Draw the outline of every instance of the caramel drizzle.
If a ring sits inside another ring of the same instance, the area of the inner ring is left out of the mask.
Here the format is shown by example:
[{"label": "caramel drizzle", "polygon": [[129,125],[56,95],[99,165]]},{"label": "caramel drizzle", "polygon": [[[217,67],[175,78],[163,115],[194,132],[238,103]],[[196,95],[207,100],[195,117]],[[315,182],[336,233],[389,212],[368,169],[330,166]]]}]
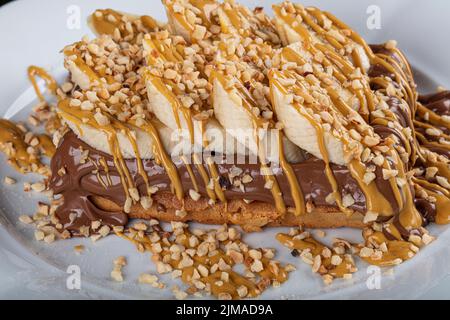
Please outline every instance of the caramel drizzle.
[{"label": "caramel drizzle", "polygon": [[374,232],[370,234],[363,233],[364,238],[366,243],[377,244],[377,245],[386,244],[387,251],[383,253],[381,257],[376,258],[371,256],[369,257],[360,257],[365,261],[370,264],[382,267],[395,266],[402,262],[411,259],[416,253],[418,249],[414,250],[414,245],[407,241],[401,240],[401,237],[397,230],[392,226],[390,226],[391,232],[397,240],[388,240],[385,235],[381,232]]},{"label": "caramel drizzle", "polygon": [[[4,119],[0,119],[0,150],[7,155],[9,163],[17,170],[22,173],[26,173],[34,170],[45,167],[40,161],[37,155],[28,152],[28,145],[25,141],[25,135],[21,129],[11,121]],[[44,80],[47,88],[50,92],[52,94],[56,96],[58,86],[54,78],[43,69],[36,66],[30,66],[27,71],[28,77],[33,87],[38,98],[42,102],[46,102],[45,98],[38,86],[36,78],[38,77]],[[53,144],[51,139],[45,134],[41,134],[34,137],[38,139],[38,143],[35,147],[39,149],[42,154],[48,157],[52,157],[55,152],[55,147]]]},{"label": "caramel drizzle", "polygon": [[56,151],[56,148],[52,140],[48,135],[44,134],[41,134],[36,137],[38,138],[39,142],[38,146],[42,153],[49,158],[52,158]]},{"label": "caramel drizzle", "polygon": [[[172,19],[178,23],[188,32],[189,36],[189,41],[194,43],[198,41],[193,36],[195,29],[195,25],[187,16],[184,12],[179,12],[175,9],[175,5],[182,6],[184,7],[185,5],[175,0],[162,0],[163,4],[165,7],[169,21]],[[207,11],[211,7],[216,7],[220,5],[214,0],[188,0],[187,2],[191,5],[195,7],[199,12],[194,12],[190,11],[191,15],[193,12],[196,16],[194,17],[202,19],[200,25],[209,27],[212,24],[211,17],[210,18]],[[186,8],[190,8],[187,5]]]},{"label": "caramel drizzle", "polygon": [[108,166],[106,161],[104,157],[101,157],[99,160],[99,162],[102,166],[104,173],[105,171],[107,182],[108,182],[108,186],[112,186],[112,181],[109,172],[109,166]]},{"label": "caramel drizzle", "polygon": [[[227,34],[231,34],[237,32],[241,37],[246,37],[254,35],[254,29],[258,30],[263,27],[259,25],[256,25],[250,21],[251,17],[251,12],[249,12],[249,9],[241,5],[229,2],[225,2],[219,6],[219,13],[219,17],[222,33]],[[224,13],[222,16],[220,13]]]},{"label": "caramel drizzle", "polygon": [[31,171],[32,165],[39,165],[39,161],[36,156],[27,152],[28,145],[24,142],[24,133],[13,123],[5,119],[0,119],[0,150],[5,153],[8,158],[8,162],[18,171],[24,173]]},{"label": "caramel drizzle", "polygon": [[[276,239],[283,245],[287,247],[292,250],[297,250],[301,252],[305,251],[309,251],[312,255],[313,261],[314,258],[323,254],[324,250],[328,249],[332,253],[332,250],[312,237],[313,236],[308,236],[303,239],[297,238],[294,236],[287,235],[287,234],[280,233],[276,235]],[[327,274],[331,275],[336,278],[341,278],[356,271],[356,267],[353,261],[349,259],[347,255],[343,254],[332,254],[338,256],[342,259],[341,263],[336,266],[331,263],[332,259],[330,253],[330,257],[324,258],[321,260],[321,264],[324,269],[319,268],[318,272],[321,274]]]},{"label": "caramel drizzle", "polygon": [[406,172],[403,163],[395,150],[391,150],[391,156],[397,164],[398,174],[398,178],[402,179],[407,182],[401,189],[402,193],[404,197],[404,204],[403,208],[399,211],[399,220],[402,226],[407,229],[416,229],[422,226],[423,221],[421,215],[417,210],[414,204],[414,197],[412,193],[411,188],[409,184],[409,180],[406,176]]},{"label": "caramel drizzle", "polygon": [[450,129],[450,124],[448,121],[444,121],[441,116],[431,110],[430,110],[420,103],[417,103],[417,115],[423,119],[428,118],[427,122],[428,122],[436,126],[443,127],[449,129]]},{"label": "caramel drizzle", "polygon": [[[358,34],[343,22],[335,17],[335,16],[328,12],[322,12],[326,17],[332,21],[334,26],[335,26],[342,31],[345,30],[350,33],[349,38],[350,39],[363,47],[363,48],[370,60],[372,65],[380,64],[386,68],[395,75],[397,83],[399,83],[406,94],[409,98],[410,105],[414,107],[417,100],[417,95],[416,91],[412,89],[407,80],[408,77],[398,65],[396,61],[389,57],[381,55],[375,55],[365,40]],[[410,67],[406,59],[402,53],[397,49],[394,50],[401,58],[404,63],[407,67],[409,74],[413,75],[412,74]],[[384,61],[385,58],[388,61]],[[316,9],[314,10],[321,11]]]},{"label": "caramel drizzle", "polygon": [[[95,161],[90,157],[88,157],[88,159],[96,169],[94,170],[96,171],[95,174],[98,180],[105,190],[106,188],[107,190],[107,185],[104,181],[103,177],[100,174],[99,166],[96,161]],[[106,175],[108,175],[107,172]]]},{"label": "caramel drizzle", "polygon": [[36,78],[37,76],[45,81],[47,87],[53,95],[56,95],[56,93],[58,86],[54,78],[48,74],[45,70],[39,67],[35,66],[29,66],[28,69],[27,74],[28,72],[28,77],[40,101],[44,103],[45,99],[37,83]]},{"label": "caramel drizzle", "polygon": [[288,180],[289,185],[291,190],[291,194],[294,201],[295,207],[295,215],[300,215],[306,212],[304,196],[297,178],[292,167],[288,162],[284,154],[283,141],[282,143],[283,135],[281,131],[278,134],[278,145],[280,149],[279,152],[279,157],[280,165]]},{"label": "caramel drizzle", "polygon": [[162,1],[166,9],[168,18],[170,19],[174,19],[185,29],[189,32],[191,37],[194,30],[194,26],[187,20],[186,16],[180,13],[175,11],[174,7],[175,1],[168,0],[164,0]]},{"label": "caramel drizzle", "polygon": [[446,189],[436,184],[431,183],[425,180],[413,178],[415,188],[419,191],[423,191],[429,196],[433,197],[435,200],[434,204],[436,209],[435,223],[444,225],[450,223],[450,192]]}]

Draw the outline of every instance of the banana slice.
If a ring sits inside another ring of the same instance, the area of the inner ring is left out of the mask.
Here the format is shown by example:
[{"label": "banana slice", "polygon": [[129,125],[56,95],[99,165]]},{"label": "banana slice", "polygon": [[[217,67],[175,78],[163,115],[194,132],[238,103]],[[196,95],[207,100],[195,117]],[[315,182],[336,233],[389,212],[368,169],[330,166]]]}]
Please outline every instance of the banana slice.
[{"label": "banana slice", "polygon": [[231,79],[227,80],[224,75],[218,72],[214,72],[213,78],[213,98],[214,114],[216,118],[220,123],[235,139],[246,146],[252,154],[258,155],[258,142],[254,132],[259,129],[268,129],[270,123],[259,116],[259,110],[248,92],[240,86],[238,80],[234,79],[234,83]]},{"label": "banana slice", "polygon": [[[272,71],[270,75],[271,90],[273,107],[278,119],[283,125],[283,129],[286,137],[303,150],[307,151],[320,159],[325,160],[328,158],[330,162],[341,165],[346,165],[349,159],[345,156],[344,149],[344,142],[341,135],[336,130],[332,130],[330,124],[324,126],[325,123],[319,115],[310,107],[315,103],[315,99],[308,95],[300,96],[295,96],[294,89],[289,87],[296,87],[296,80],[293,78],[289,79],[277,71]],[[323,114],[330,114],[325,109]],[[310,103],[304,101],[306,96]],[[320,90],[318,87],[314,89]],[[330,117],[329,121],[333,121]]]},{"label": "banana slice", "polygon": [[357,70],[351,69],[351,78],[343,77],[341,73],[340,82],[335,75],[337,70],[325,64],[323,60],[319,62],[312,53],[304,48],[300,42],[296,42],[287,46],[279,51],[281,65],[294,64],[302,74],[313,73],[321,82],[321,86],[325,88],[330,92],[337,96],[354,110],[358,111],[361,107],[361,102],[358,97],[364,96],[362,84],[360,87],[351,86],[351,79],[355,80],[363,76],[355,71]]},{"label": "banana slice", "polygon": [[317,8],[311,7],[306,8],[299,4],[294,4],[287,1],[279,5],[273,5],[274,16],[274,22],[282,41],[284,45],[300,42],[305,46],[325,46],[329,49],[343,54],[348,60],[365,72],[369,70],[371,64],[367,53],[369,49],[363,44],[358,41],[359,37],[348,27],[334,17],[330,13],[321,11]]},{"label": "banana slice", "polygon": [[71,76],[71,80],[83,90],[87,90],[96,85],[100,84],[100,78],[80,57],[75,51],[69,50],[64,50],[65,57],[65,61],[64,65],[69,72]]},{"label": "banana slice", "polygon": [[141,16],[108,9],[98,9],[88,17],[88,25],[97,36],[104,35],[108,35],[120,38],[130,38],[129,41],[133,42],[139,33],[147,33],[159,30],[164,28],[164,24],[147,15]]},{"label": "banana slice", "polygon": [[[58,112],[61,118],[76,135],[83,141],[92,147],[108,154],[112,154],[110,147],[108,133],[97,126],[92,125],[96,121],[88,122],[82,120],[92,118],[92,113],[70,106],[70,100],[64,100],[58,104]],[[137,148],[141,159],[154,159],[155,142],[152,137],[145,131],[135,126],[123,124],[126,129],[133,139],[133,143],[125,130],[116,130],[117,140],[123,157],[129,159],[136,158],[136,154],[135,145]],[[170,151],[175,149],[175,142],[173,139],[173,130],[165,126],[160,122],[153,120],[152,124],[156,129],[165,150]]]},{"label": "banana slice", "polygon": [[[234,137],[241,145],[245,145],[253,155],[260,155],[262,151],[267,161],[278,161],[279,156],[277,132],[279,130],[269,128],[270,122],[261,115],[257,114],[259,111],[255,105],[252,106],[252,99],[250,94],[243,88],[239,89],[239,85],[227,89],[226,79],[220,74],[216,73],[213,77],[214,113],[215,117],[226,130],[228,134]],[[302,162],[305,158],[304,152],[292,142],[283,137],[283,149],[287,160],[292,163]],[[260,128],[257,136],[255,136],[255,128]],[[263,147],[263,150],[258,149]]]},{"label": "banana slice", "polygon": [[[75,134],[83,141],[95,149],[111,155],[112,154],[108,142],[108,137],[107,133],[103,131],[86,124],[77,123],[76,121],[67,119],[62,115],[63,120]],[[154,142],[152,137],[144,131],[135,127],[129,127],[135,137],[139,153],[142,159],[155,159],[154,151]],[[124,158],[128,159],[132,159],[136,158],[136,154],[128,136],[122,132],[118,132],[117,137],[121,152]],[[175,143],[172,138],[173,130],[159,123],[158,127],[158,131],[160,138],[169,154],[175,148]]]},{"label": "banana slice", "polygon": [[207,30],[213,23],[213,12],[220,4],[214,0],[162,0],[167,12],[169,30],[173,34],[182,36],[188,43],[194,43],[205,38]]},{"label": "banana slice", "polygon": [[180,101],[170,91],[166,91],[163,87],[154,85],[161,80],[159,79],[146,80],[149,102],[152,112],[162,123],[173,130],[178,136],[175,140],[179,138],[186,144],[191,144],[191,135],[193,135],[194,145],[195,152],[203,146],[206,138],[207,144],[206,150],[227,154],[232,154],[236,152],[236,148],[233,137],[214,119],[210,117],[211,112],[204,112],[199,115],[205,115],[205,119],[197,120],[191,117],[189,110],[182,106]]}]

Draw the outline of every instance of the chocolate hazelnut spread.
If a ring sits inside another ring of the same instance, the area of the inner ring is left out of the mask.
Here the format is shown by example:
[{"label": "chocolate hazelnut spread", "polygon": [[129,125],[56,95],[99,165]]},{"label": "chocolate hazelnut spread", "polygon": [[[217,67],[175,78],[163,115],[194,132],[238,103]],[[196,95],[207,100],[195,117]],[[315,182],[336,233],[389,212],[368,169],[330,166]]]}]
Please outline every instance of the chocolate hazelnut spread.
[{"label": "chocolate hazelnut spread", "polygon": [[[51,165],[53,174],[50,182],[50,186],[56,195],[63,195],[64,203],[57,211],[57,216],[66,229],[75,231],[81,226],[89,225],[93,221],[102,220],[104,224],[113,225],[123,225],[127,223],[127,215],[122,212],[106,212],[96,207],[90,198],[95,195],[104,197],[122,206],[126,200],[119,175],[116,170],[111,156],[94,149],[79,139],[72,131],[65,135],[52,160]],[[313,205],[323,207],[331,207],[326,198],[331,192],[331,187],[324,173],[324,162],[312,156],[304,162],[292,165],[305,195],[306,201],[310,201]],[[217,164],[223,181],[227,181],[223,187],[227,199],[244,199],[252,201],[259,201],[273,204],[273,199],[269,191],[264,186],[265,182],[260,173],[259,164],[248,164],[238,165],[244,173],[248,173],[253,177],[253,181],[247,185],[245,194],[240,189],[229,184],[228,174],[233,164]],[[356,211],[364,213],[366,208],[364,195],[356,182],[349,173],[347,167],[332,165],[333,172],[338,183],[340,191],[344,194],[351,194],[356,201],[350,208]],[[157,186],[159,191],[171,191],[170,180],[163,167],[151,160],[143,159],[143,164],[152,186]],[[137,171],[136,159],[125,161],[137,187],[142,194],[146,194],[145,183]],[[280,172],[276,176],[280,184],[284,200],[288,206],[293,206],[293,201],[285,175]],[[383,195],[392,203],[396,203],[388,181],[384,180],[379,172],[376,182]],[[177,169],[185,191],[193,188],[193,182],[185,166],[178,165]],[[195,177],[199,182],[201,178],[196,166],[191,166]],[[199,192],[202,196],[206,196],[206,188],[199,183]],[[85,150],[89,150],[87,159],[83,159],[82,155]],[[64,168],[64,174],[59,174],[61,168]],[[107,171],[103,164],[107,165]]]}]

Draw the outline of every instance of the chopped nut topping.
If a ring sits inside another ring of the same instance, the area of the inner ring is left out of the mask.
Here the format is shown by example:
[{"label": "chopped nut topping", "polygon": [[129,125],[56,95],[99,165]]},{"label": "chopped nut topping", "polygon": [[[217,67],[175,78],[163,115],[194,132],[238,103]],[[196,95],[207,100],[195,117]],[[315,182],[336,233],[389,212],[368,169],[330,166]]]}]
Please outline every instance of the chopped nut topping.
[{"label": "chopped nut topping", "polygon": [[4,183],[7,185],[12,185],[16,183],[16,180],[8,176],[7,175],[4,179]]}]

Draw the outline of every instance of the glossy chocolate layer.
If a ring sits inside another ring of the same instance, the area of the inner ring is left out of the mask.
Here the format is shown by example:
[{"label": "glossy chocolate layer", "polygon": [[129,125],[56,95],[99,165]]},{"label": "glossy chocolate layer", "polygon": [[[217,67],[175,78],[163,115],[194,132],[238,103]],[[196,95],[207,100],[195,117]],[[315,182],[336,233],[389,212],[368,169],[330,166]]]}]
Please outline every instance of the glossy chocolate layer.
[{"label": "glossy chocolate layer", "polygon": [[[67,229],[76,230],[81,226],[88,226],[91,221],[102,220],[104,224],[113,225],[124,225],[127,221],[127,215],[121,212],[106,212],[96,207],[90,198],[95,195],[104,197],[122,206],[125,201],[125,195],[121,181],[111,156],[94,149],[78,139],[74,133],[70,132],[65,135],[52,160],[51,166],[53,174],[49,185],[55,193],[64,196],[64,204],[57,209],[57,216]],[[306,200],[316,206],[330,207],[325,198],[333,191],[324,172],[324,161],[312,157],[301,163],[292,165],[299,182]],[[253,181],[245,185],[245,193],[229,183],[228,174],[233,164],[217,164],[226,198],[231,199],[242,199],[265,202],[273,204],[273,198],[269,189],[264,188],[265,178],[260,174],[260,164],[241,164],[235,165],[253,177]],[[332,165],[333,172],[338,183],[341,194],[351,194],[356,202],[350,207],[357,212],[366,212],[365,197],[357,183],[351,176],[347,168],[343,166]],[[144,168],[149,178],[150,185],[159,187],[159,191],[171,191],[170,180],[163,167],[158,164],[153,160],[143,160]],[[135,159],[129,159],[125,161],[131,176],[142,195],[146,195],[146,187],[143,179],[137,171],[137,164]],[[379,189],[389,202],[393,204],[395,212],[397,211],[395,198],[388,181],[382,180],[382,174],[378,173],[376,182]],[[284,200],[287,206],[294,206],[286,176],[279,169],[276,176],[282,192]],[[186,194],[189,189],[195,189],[185,165],[179,165],[177,168]],[[206,196],[206,188],[195,165],[191,165],[201,195]],[[89,150],[88,159],[83,154],[83,150]],[[64,175],[60,169],[64,167]]]}]

